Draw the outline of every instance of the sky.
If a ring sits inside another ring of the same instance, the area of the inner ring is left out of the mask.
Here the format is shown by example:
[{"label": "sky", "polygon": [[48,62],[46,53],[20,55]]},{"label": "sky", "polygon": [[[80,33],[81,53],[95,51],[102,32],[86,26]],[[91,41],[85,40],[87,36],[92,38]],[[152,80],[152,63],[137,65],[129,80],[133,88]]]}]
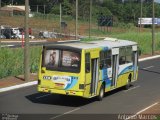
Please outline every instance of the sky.
[{"label": "sky", "polygon": [[154,0],[159,3],[160,3],[160,0]]}]

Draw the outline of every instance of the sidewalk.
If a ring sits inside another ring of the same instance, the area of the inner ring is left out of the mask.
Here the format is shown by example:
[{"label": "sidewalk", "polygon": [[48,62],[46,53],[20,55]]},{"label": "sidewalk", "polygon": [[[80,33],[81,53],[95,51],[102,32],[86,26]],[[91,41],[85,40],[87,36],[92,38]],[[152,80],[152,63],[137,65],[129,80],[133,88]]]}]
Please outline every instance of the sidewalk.
[{"label": "sidewalk", "polygon": [[159,115],[160,118],[160,101],[159,99],[159,103],[152,107],[142,113],[143,114],[155,114]]}]

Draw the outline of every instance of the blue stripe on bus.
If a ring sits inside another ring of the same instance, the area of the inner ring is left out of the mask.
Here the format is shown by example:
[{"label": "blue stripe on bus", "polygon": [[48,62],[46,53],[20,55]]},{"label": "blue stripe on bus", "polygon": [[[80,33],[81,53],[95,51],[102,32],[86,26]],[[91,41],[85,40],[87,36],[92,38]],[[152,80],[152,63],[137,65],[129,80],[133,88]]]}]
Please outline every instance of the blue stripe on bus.
[{"label": "blue stripe on bus", "polygon": [[71,82],[71,83],[66,86],[65,90],[71,89],[74,85],[75,86],[78,81],[78,79],[76,77],[72,77]]}]

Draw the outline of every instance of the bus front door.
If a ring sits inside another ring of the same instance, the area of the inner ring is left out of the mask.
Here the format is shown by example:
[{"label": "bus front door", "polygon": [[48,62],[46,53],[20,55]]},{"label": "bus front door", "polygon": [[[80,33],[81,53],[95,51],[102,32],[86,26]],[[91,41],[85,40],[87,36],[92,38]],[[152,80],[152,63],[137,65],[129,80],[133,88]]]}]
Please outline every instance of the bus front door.
[{"label": "bus front door", "polygon": [[133,51],[133,69],[134,67],[133,71],[134,69],[133,74],[133,79],[136,80],[137,78],[137,73],[138,59],[138,55],[137,51]]},{"label": "bus front door", "polygon": [[97,95],[96,94],[96,92],[98,84],[98,59],[97,58],[95,59],[91,59],[91,70],[92,68],[91,73],[91,81],[90,92],[91,96]]},{"label": "bus front door", "polygon": [[113,49],[112,52],[112,76],[111,87],[116,87],[117,80],[118,76],[118,72],[119,60],[118,59],[119,49]]}]

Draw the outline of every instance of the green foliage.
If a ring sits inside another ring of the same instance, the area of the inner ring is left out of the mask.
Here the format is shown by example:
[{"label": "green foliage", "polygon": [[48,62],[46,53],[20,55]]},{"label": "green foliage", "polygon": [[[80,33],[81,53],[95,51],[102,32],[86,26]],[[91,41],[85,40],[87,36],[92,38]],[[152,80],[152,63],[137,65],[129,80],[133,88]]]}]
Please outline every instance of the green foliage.
[{"label": "green foliage", "polygon": [[[108,16],[112,15],[114,19],[114,22],[118,22],[131,23],[137,24],[137,21],[140,16],[141,5],[140,0],[129,0],[123,3],[122,0],[91,0],[93,1],[92,10],[92,15],[94,20],[97,20],[98,16],[101,14]],[[75,18],[76,7],[75,3],[76,4],[75,0],[30,0],[30,5],[32,13],[33,11],[36,12],[37,10],[37,5],[39,5],[38,10],[39,12],[44,13],[44,4],[45,6],[45,13],[47,14],[51,13],[54,14],[59,15],[59,7],[60,1],[62,4],[62,15],[68,15],[72,17],[73,18]],[[79,19],[87,20],[89,19],[90,7],[90,0],[79,0],[78,7]],[[143,17],[152,17],[152,0],[144,0],[143,5]],[[155,6],[155,17],[160,17],[160,4],[156,3]],[[14,0],[13,3],[19,5],[24,5],[24,1],[18,0]],[[9,0],[2,0],[2,6],[9,4],[11,4],[11,1]]]},{"label": "green foliage", "polygon": [[56,6],[52,7],[52,8],[50,12],[51,13],[59,15],[60,14],[60,10],[59,6]]},{"label": "green foliage", "polygon": [[131,29],[134,28],[134,24],[132,23],[125,23],[121,22],[123,23],[119,22],[115,22],[117,23],[114,23],[114,27],[127,29]]},{"label": "green foliage", "polygon": [[72,15],[72,7],[71,3],[67,0],[63,0],[62,5],[62,13],[65,15]]},{"label": "green foliage", "polygon": [[[0,78],[3,78],[9,76],[16,76],[22,74],[24,74],[24,54],[23,50],[25,49],[19,48],[13,48],[15,49],[9,48],[0,48],[0,69],[1,67],[0,72]],[[30,49],[30,71],[33,72],[37,72],[38,68],[39,62],[40,57],[41,49],[40,47],[34,47]]]},{"label": "green foliage", "polygon": [[[137,32],[132,32],[130,31],[126,33],[113,34],[110,36],[121,39],[129,40],[137,42],[139,46],[142,51],[142,54],[150,54],[152,50],[152,34],[148,32],[139,33]],[[158,40],[160,37],[159,33],[158,35],[157,33],[155,37],[156,45],[156,50],[160,50],[160,41]]]}]

